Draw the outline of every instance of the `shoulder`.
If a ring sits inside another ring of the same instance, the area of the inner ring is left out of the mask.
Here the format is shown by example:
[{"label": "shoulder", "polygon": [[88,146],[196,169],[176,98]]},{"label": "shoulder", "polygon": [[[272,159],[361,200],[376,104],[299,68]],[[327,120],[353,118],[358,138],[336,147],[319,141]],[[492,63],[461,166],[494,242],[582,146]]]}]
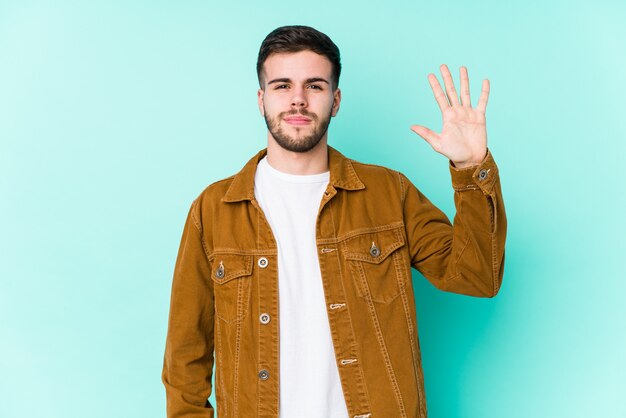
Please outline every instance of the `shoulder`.
[{"label": "shoulder", "polygon": [[236,175],[234,174],[216,181],[206,186],[197,197],[200,198],[209,199],[218,197],[221,198],[227,191],[231,185]]},{"label": "shoulder", "polygon": [[401,173],[395,170],[385,166],[368,163],[361,162],[353,159],[349,159],[350,162],[357,173],[357,174],[367,176],[385,176],[398,177]]},{"label": "shoulder", "polygon": [[408,187],[411,183],[407,176],[396,170],[385,166],[357,161],[352,159],[349,159],[357,175],[367,188],[378,191],[382,188],[388,191],[397,191],[400,196],[404,196]]},{"label": "shoulder", "polygon": [[191,205],[206,209],[219,203],[226,194],[230,187],[236,175],[234,174],[230,176],[216,181],[206,186],[197,196]]}]

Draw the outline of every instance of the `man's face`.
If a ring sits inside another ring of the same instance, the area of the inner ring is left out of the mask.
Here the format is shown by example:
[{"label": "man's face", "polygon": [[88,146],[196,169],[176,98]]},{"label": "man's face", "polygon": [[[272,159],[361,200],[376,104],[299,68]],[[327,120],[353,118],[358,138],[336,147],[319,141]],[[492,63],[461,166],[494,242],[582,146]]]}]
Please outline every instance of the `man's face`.
[{"label": "man's face", "polygon": [[327,58],[311,51],[307,50],[294,53],[271,54],[265,61],[262,80],[263,88],[258,90],[258,103],[261,113],[264,117],[269,131],[270,137],[286,150],[294,152],[307,152],[316,146],[322,139],[326,139],[330,118],[335,116],[339,108],[341,93],[339,89],[332,90],[332,64]]}]

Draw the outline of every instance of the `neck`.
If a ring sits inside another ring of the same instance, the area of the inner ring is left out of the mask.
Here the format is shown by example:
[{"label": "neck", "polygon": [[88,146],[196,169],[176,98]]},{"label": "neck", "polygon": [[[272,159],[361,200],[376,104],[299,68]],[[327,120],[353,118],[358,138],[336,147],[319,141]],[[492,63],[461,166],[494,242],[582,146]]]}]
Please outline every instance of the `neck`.
[{"label": "neck", "polygon": [[310,175],[323,173],[328,171],[328,161],[327,138],[322,138],[316,146],[310,150],[302,153],[289,151],[283,148],[268,134],[267,160],[271,166],[279,171],[290,174],[299,175]]}]

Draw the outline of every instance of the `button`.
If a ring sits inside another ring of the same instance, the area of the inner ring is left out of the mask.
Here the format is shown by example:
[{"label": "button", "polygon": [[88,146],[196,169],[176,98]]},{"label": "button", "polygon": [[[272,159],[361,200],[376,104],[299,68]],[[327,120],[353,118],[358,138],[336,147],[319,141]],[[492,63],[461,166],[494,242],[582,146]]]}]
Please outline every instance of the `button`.
[{"label": "button", "polygon": [[222,262],[220,262],[220,264],[215,274],[217,278],[223,278],[225,275],[225,270]]},{"label": "button", "polygon": [[266,324],[270,322],[270,315],[266,313],[262,313],[259,317],[260,321],[262,324]]},{"label": "button", "polygon": [[485,180],[488,176],[488,170],[486,169],[481,169],[478,174],[479,180]]},{"label": "button", "polygon": [[258,266],[262,268],[266,268],[268,265],[268,259],[265,257],[260,257],[258,261]]},{"label": "button", "polygon": [[370,255],[374,257],[378,257],[380,254],[380,250],[373,241],[370,250]]},{"label": "button", "polygon": [[263,380],[267,380],[269,377],[269,373],[268,371],[263,369],[258,373],[259,379]]}]

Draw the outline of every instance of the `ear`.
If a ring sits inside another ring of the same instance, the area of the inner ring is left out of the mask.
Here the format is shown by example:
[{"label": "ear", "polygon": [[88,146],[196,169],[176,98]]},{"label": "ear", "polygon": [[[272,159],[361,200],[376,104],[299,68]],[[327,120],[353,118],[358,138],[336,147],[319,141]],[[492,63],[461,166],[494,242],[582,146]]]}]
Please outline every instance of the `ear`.
[{"label": "ear", "polygon": [[341,91],[338,87],[333,93],[334,98],[333,101],[331,116],[333,117],[338,113],[340,105],[341,99]]},{"label": "ear", "polygon": [[264,101],[263,103],[264,97],[264,90],[259,88],[257,94],[257,98],[259,110],[262,116],[264,116]]}]

